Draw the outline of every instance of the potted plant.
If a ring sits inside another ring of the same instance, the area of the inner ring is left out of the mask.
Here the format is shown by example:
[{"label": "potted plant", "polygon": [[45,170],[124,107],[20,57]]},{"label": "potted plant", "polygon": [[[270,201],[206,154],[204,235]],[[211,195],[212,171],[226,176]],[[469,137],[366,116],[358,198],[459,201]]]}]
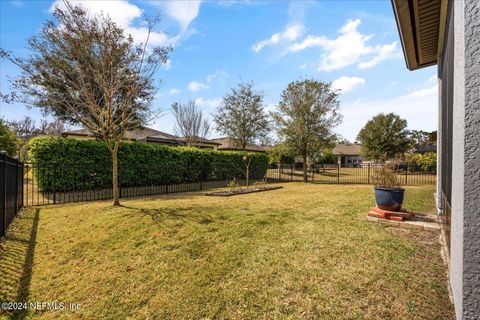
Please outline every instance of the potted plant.
[{"label": "potted plant", "polygon": [[390,211],[400,211],[402,207],[405,189],[403,189],[399,178],[396,173],[394,164],[384,164],[375,170],[373,176],[376,204],[379,209]]}]

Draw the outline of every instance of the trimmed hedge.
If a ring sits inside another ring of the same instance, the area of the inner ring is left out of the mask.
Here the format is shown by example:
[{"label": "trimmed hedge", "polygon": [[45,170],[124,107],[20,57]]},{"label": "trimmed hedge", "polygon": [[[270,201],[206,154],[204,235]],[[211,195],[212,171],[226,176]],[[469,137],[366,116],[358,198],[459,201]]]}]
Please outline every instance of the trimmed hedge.
[{"label": "trimmed hedge", "polygon": [[[243,158],[246,153],[242,152],[209,150],[185,147],[174,147],[136,142],[123,142],[119,148],[119,177],[122,186],[141,186],[174,184],[209,180],[244,179],[244,175],[241,170],[245,165]],[[55,185],[55,191],[78,190],[111,187],[112,181],[112,170],[111,155],[103,142],[44,136],[32,139],[30,143],[29,156],[33,166],[33,172],[38,185],[43,191],[51,191]],[[254,180],[263,178],[266,172],[268,164],[268,156],[262,153],[255,153],[252,158],[250,168],[250,179]]]}]

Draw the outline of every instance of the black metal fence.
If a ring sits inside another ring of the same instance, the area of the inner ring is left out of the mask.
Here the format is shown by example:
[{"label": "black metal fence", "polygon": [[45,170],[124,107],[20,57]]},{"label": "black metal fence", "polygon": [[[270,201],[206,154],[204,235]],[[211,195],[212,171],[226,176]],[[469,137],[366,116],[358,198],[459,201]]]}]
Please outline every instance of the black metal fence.
[{"label": "black metal fence", "polygon": [[24,198],[23,189],[23,163],[9,156],[3,151],[0,154],[0,237],[4,236],[8,227],[20,209],[22,208]]},{"label": "black metal fence", "polygon": [[[111,199],[113,194],[110,182],[105,177],[111,177],[111,170],[100,170],[89,165],[79,164],[45,164],[25,163],[23,174],[24,206]],[[133,173],[127,172],[128,168],[123,168],[120,164],[119,173],[120,196],[122,198],[205,190],[227,186],[232,183],[243,185],[247,183],[242,172],[238,167],[236,177],[231,173],[215,172],[208,168],[198,168],[187,165],[172,167],[160,164],[155,167],[146,167]],[[346,183],[369,184],[373,183],[371,176],[378,165],[370,164],[355,168],[347,168],[331,165],[317,165],[308,169],[307,180],[312,183]],[[255,172],[251,174],[250,182],[254,183],[260,181],[268,183],[298,181],[303,181],[303,173],[302,168],[291,165],[270,166],[266,172]],[[397,169],[399,178],[407,185],[435,184],[435,172],[421,169],[412,165],[405,165]]]},{"label": "black metal fence", "polygon": [[[307,173],[307,181],[314,183],[342,183],[365,184],[374,184],[372,176],[377,168],[381,168],[382,164],[365,164],[355,167],[342,167],[337,164],[327,164],[323,165],[317,165],[308,168]],[[398,180],[404,185],[427,185],[436,183],[436,174],[435,170],[430,170],[424,169],[415,164],[408,163],[397,166],[396,170]],[[270,182],[276,181],[278,182],[299,181],[303,181],[303,168],[293,165],[277,165],[269,168],[267,172],[266,176]]]},{"label": "black metal fence", "polygon": [[[24,202],[25,206],[30,206],[111,199],[113,195],[111,179],[112,174],[111,169],[97,168],[93,166],[79,163],[73,164],[45,163],[41,164],[33,163],[24,163],[24,187],[25,197]],[[188,164],[171,166],[163,164],[154,167],[148,166],[132,173],[129,168],[119,167],[119,189],[121,198],[205,190],[227,186],[231,183],[242,185],[247,183],[240,167],[230,172],[216,172],[211,168],[205,167],[201,168],[192,166]],[[250,182],[254,183],[265,179],[265,172],[252,172]]]}]

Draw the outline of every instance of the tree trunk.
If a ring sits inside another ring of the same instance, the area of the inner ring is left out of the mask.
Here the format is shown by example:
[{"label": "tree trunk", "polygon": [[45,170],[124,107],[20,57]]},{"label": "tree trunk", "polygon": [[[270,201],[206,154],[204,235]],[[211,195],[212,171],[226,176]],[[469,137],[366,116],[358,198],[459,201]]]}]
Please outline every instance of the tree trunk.
[{"label": "tree trunk", "polygon": [[120,206],[119,193],[118,169],[118,144],[119,143],[115,142],[115,146],[112,153],[112,162],[113,166],[112,171],[113,175],[112,179],[113,189],[113,205],[116,206]]},{"label": "tree trunk", "polygon": [[307,171],[307,156],[305,155],[303,155],[303,181],[304,183],[308,182]]}]

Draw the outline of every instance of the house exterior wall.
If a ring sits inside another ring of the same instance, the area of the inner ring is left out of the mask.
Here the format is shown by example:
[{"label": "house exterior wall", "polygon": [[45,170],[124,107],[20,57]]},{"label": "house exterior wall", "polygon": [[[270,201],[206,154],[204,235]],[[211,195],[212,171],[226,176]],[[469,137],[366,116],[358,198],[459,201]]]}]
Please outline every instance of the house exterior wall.
[{"label": "house exterior wall", "polygon": [[[463,0],[461,1],[453,1],[451,6],[450,19],[447,32],[453,28],[454,40],[446,47],[453,45],[453,57],[451,57],[454,66],[453,75],[449,74],[449,78],[453,76],[453,112],[451,112],[453,129],[452,130],[452,142],[451,177],[444,177],[450,180],[448,184],[451,186],[451,238],[450,253],[451,257],[450,262],[450,280],[457,319],[463,319],[462,315],[463,295],[463,253],[464,211],[463,207],[464,199],[464,132],[464,52],[464,44]],[[444,114],[445,117],[451,114]]]},{"label": "house exterior wall", "polygon": [[[464,127],[464,199],[463,257],[463,313],[464,319],[480,319],[480,0],[465,0],[464,9],[464,47],[465,51],[464,60]],[[460,8],[460,4],[456,4]]]},{"label": "house exterior wall", "polygon": [[68,135],[68,134],[63,137],[70,138],[78,140],[96,140],[96,138],[92,136],[73,135]]},{"label": "house exterior wall", "polygon": [[338,161],[338,164],[343,167],[352,167],[359,164],[362,164],[362,157],[358,155],[346,155],[344,156],[339,156],[337,157]]},{"label": "house exterior wall", "polygon": [[[463,320],[480,319],[480,131],[480,1],[476,0],[451,1],[449,9],[449,19],[446,30],[446,45],[439,65],[440,71],[453,60],[453,72],[447,72],[447,77],[444,76],[440,83],[442,88],[441,97],[442,104],[441,108],[439,134],[439,154],[444,155],[449,152],[449,138],[445,136],[451,134],[451,163],[445,163],[445,157],[441,158],[439,171],[441,175],[438,180],[445,182],[437,188],[437,194],[445,189],[445,185],[449,189],[451,209],[450,280],[455,307],[456,317]],[[453,76],[453,94],[443,82]],[[449,126],[445,119],[451,117],[451,129],[444,126]],[[448,57],[449,49],[453,49],[453,56]],[[453,102],[446,99],[449,95],[453,96]],[[442,170],[450,165],[450,176],[448,170]],[[445,102],[449,106],[445,110]]]}]

